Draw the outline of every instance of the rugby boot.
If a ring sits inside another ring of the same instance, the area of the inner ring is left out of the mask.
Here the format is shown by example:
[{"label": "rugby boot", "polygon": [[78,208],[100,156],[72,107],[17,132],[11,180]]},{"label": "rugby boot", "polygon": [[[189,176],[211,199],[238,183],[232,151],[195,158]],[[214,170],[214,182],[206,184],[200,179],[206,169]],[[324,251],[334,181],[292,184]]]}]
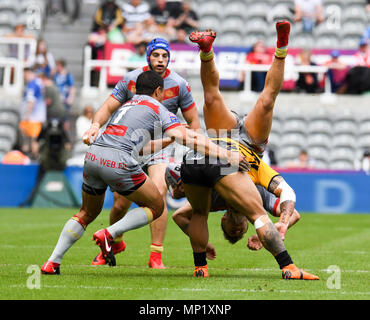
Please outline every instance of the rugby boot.
[{"label": "rugby boot", "polygon": [[195,266],[194,275],[194,277],[209,277],[208,269],[208,265],[204,265],[206,266]]},{"label": "rugby boot", "polygon": [[149,267],[155,269],[166,269],[162,261],[162,256],[160,252],[151,252],[150,257],[148,264]]},{"label": "rugby boot", "polygon": [[280,48],[288,46],[290,29],[290,23],[287,21],[279,21],[276,23],[277,39],[277,48]]},{"label": "rugby boot", "polygon": [[60,275],[60,264],[52,262],[53,261],[47,260],[49,261],[45,262],[41,269],[41,273],[47,275]]},{"label": "rugby boot", "polygon": [[[118,243],[114,243],[112,246],[112,251],[114,255],[115,255],[125,250],[126,249],[126,245],[124,241],[122,241]],[[101,251],[93,260],[92,263],[92,265],[103,265],[107,264],[107,262],[103,257],[103,255]]]},{"label": "rugby boot", "polygon": [[116,260],[113,253],[112,248],[112,247],[114,243],[113,238],[107,230],[108,229],[102,229],[94,233],[93,238],[95,242],[100,248],[102,253],[102,257],[106,262],[109,266],[115,266],[116,264]]},{"label": "rugby boot", "polygon": [[289,264],[289,265],[283,268],[282,271],[282,278],[290,280],[290,279],[307,280],[319,280],[319,277],[311,274],[299,268],[293,264]]},{"label": "rugby boot", "polygon": [[202,52],[210,52],[212,49],[212,45],[216,37],[216,32],[211,30],[208,30],[203,32],[197,31],[193,31],[190,35],[188,39],[194,43],[197,43],[199,47]]}]

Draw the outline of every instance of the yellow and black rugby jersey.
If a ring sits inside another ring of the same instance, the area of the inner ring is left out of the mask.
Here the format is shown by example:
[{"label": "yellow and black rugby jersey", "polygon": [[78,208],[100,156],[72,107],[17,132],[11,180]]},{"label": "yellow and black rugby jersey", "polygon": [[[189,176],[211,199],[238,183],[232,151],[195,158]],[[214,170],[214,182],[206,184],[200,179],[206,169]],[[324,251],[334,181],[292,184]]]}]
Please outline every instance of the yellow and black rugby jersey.
[{"label": "yellow and black rugby jersey", "polygon": [[233,151],[241,153],[248,161],[250,164],[251,168],[248,173],[250,177],[254,183],[263,186],[267,191],[271,181],[274,177],[280,174],[277,172],[264,162],[250,147],[246,146],[238,141],[226,137],[222,138],[218,137],[219,138],[211,138],[210,140],[224,148]]}]

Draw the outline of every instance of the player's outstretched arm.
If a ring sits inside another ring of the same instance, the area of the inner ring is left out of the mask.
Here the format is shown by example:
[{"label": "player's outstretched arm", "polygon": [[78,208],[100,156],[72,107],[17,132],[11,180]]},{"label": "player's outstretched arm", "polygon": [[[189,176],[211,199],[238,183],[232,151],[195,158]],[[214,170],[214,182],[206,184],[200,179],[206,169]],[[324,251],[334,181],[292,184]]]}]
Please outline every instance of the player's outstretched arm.
[{"label": "player's outstretched arm", "polygon": [[283,240],[284,240],[286,232],[288,228],[289,222],[294,212],[294,208],[296,200],[296,196],[294,191],[285,181],[281,176],[275,176],[271,181],[269,187],[269,191],[273,193],[280,198],[280,218],[276,226],[276,227],[281,235]]},{"label": "player's outstretched arm", "polygon": [[232,152],[224,148],[220,147],[211,141],[203,135],[192,130],[187,129],[182,126],[177,127],[173,128],[166,131],[166,134],[174,138],[178,143],[188,147],[203,154],[207,156],[221,159],[225,160],[233,166],[238,167],[243,171],[250,171],[250,165],[248,161],[241,154],[237,152]]},{"label": "player's outstretched arm", "polygon": [[100,127],[104,125],[108,120],[113,113],[122,105],[118,100],[111,96],[109,96],[98,110],[94,116],[91,127],[85,132],[82,139],[84,143],[89,145],[94,142],[99,132]]}]

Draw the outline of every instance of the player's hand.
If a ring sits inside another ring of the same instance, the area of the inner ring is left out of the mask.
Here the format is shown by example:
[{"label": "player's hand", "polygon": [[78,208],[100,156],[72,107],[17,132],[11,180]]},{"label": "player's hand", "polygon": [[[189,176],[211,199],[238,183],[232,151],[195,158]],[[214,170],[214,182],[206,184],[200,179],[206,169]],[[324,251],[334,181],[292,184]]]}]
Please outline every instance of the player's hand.
[{"label": "player's hand", "polygon": [[280,234],[283,241],[284,241],[287,230],[287,225],[283,223],[279,222],[278,222],[274,224],[276,225],[275,226],[278,231]]},{"label": "player's hand", "polygon": [[250,165],[246,158],[243,156],[238,152],[231,152],[230,154],[229,163],[234,167],[238,167],[240,171],[245,172],[249,172],[250,170]]},{"label": "player's hand", "polygon": [[250,250],[252,250],[256,251],[260,250],[263,246],[257,235],[256,234],[251,236],[248,239],[248,243],[247,245]]},{"label": "player's hand", "polygon": [[95,123],[93,123],[89,129],[85,132],[82,138],[83,142],[88,145],[90,145],[94,142],[97,137],[99,132],[99,128],[97,124]]},{"label": "player's hand", "polygon": [[215,259],[217,254],[216,255],[216,251],[214,247],[211,243],[208,243],[206,249],[206,258],[209,260],[213,260]]}]

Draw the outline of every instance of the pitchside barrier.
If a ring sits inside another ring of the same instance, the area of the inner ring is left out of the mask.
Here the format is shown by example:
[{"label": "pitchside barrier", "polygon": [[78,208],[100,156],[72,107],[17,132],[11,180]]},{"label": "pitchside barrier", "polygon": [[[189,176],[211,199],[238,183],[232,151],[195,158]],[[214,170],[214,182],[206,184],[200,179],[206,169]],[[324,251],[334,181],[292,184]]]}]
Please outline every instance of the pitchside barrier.
[{"label": "pitchside barrier", "polygon": [[[313,170],[287,170],[276,168],[295,191],[297,196],[297,201],[296,208],[301,212],[328,213],[370,213],[370,197],[369,192],[370,176],[361,171],[335,171]],[[29,165],[25,166],[11,165],[0,165],[0,207],[18,207],[30,194],[36,182],[38,169],[38,165]],[[67,197],[71,189],[74,193],[74,198],[81,202],[82,167],[67,167],[64,172],[68,185],[62,184],[63,180],[59,177],[54,180],[52,175],[48,178],[43,187],[43,191],[46,199],[53,199],[53,193],[63,193]],[[107,190],[104,206],[105,210],[111,208],[113,203],[113,194]],[[58,195],[58,201],[53,204],[38,201],[38,206],[59,207],[63,204],[62,198]],[[183,200],[177,201],[169,199],[168,204],[169,209],[175,209],[183,204]],[[65,207],[73,207],[66,197]]]}]

